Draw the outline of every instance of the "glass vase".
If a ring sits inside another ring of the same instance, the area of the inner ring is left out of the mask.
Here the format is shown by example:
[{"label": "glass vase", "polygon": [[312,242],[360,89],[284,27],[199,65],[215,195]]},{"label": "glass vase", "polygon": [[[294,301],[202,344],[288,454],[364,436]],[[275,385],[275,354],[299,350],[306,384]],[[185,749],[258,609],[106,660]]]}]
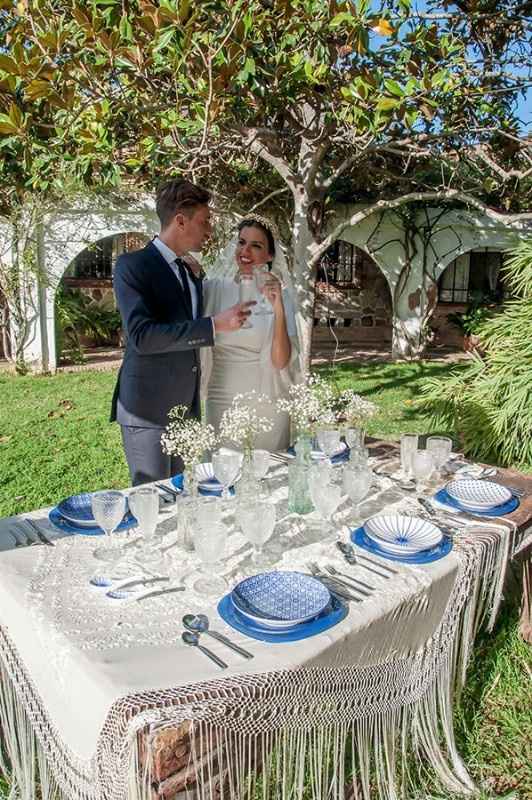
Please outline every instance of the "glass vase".
[{"label": "glass vase", "polygon": [[311,463],[311,459],[312,439],[309,433],[299,434],[295,444],[295,459],[288,466],[288,481],[289,485],[288,502],[288,511],[292,513],[305,514],[310,513],[314,508],[309,489],[309,474]]},{"label": "glass vase", "polygon": [[245,446],[243,453],[243,457],[240,480],[238,484],[237,493],[237,497],[244,499],[254,498],[257,494],[257,482],[254,475],[252,460],[252,446]]},{"label": "glass vase", "polygon": [[193,528],[198,498],[197,482],[194,466],[184,469],[183,496],[177,500],[177,520],[178,542],[186,551],[191,552],[194,550],[194,541]]}]

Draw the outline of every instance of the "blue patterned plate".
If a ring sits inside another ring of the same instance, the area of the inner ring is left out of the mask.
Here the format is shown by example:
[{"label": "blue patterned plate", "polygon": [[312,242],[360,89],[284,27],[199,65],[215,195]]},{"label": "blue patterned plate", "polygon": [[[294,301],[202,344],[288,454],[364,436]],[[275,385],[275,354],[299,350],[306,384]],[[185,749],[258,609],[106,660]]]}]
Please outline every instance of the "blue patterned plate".
[{"label": "blue patterned plate", "polygon": [[83,526],[94,527],[96,526],[92,510],[92,495],[87,492],[71,496],[61,501],[56,507],[63,518],[79,527]]},{"label": "blue patterned plate", "polygon": [[304,623],[280,630],[274,630],[263,626],[259,623],[253,623],[240,614],[233,604],[230,595],[225,595],[218,604],[218,612],[223,620],[236,630],[251,638],[271,643],[284,643],[302,640],[319,634],[331,628],[343,620],[348,615],[348,607],[335,596],[332,596],[330,602],[318,616]]},{"label": "blue patterned plate", "polygon": [[351,540],[356,544],[366,550],[385,559],[392,560],[408,564],[420,564],[429,563],[440,559],[447,555],[451,550],[453,546],[451,538],[444,535],[439,544],[434,547],[428,549],[414,554],[406,555],[393,554],[383,549],[367,536],[363,527],[351,531]]},{"label": "blue patterned plate", "polygon": [[[79,526],[64,518],[59,511],[57,506],[49,512],[49,521],[58,529],[66,533],[89,535],[103,535],[103,530],[94,523],[92,526],[83,525]],[[123,531],[137,526],[137,521],[133,515],[128,511],[117,529],[119,531]]]},{"label": "blue patterned plate", "polygon": [[300,624],[315,617],[323,611],[330,601],[330,592],[321,582],[310,576],[298,572],[286,571],[273,571],[252,576],[239,583],[232,591],[231,598],[239,613],[254,623],[269,624],[282,623]]},{"label": "blue patterned plate", "polygon": [[448,482],[445,487],[446,493],[463,507],[476,511],[481,510],[486,511],[507,503],[512,497],[511,491],[505,487],[497,483],[492,481],[469,479],[468,478]]},{"label": "blue patterned plate", "polygon": [[494,508],[483,510],[474,510],[463,506],[448,494],[445,489],[441,489],[432,497],[435,501],[443,504],[455,511],[462,511],[479,516],[495,517],[502,516],[509,514],[516,510],[520,503],[519,498],[514,496],[507,502]]}]

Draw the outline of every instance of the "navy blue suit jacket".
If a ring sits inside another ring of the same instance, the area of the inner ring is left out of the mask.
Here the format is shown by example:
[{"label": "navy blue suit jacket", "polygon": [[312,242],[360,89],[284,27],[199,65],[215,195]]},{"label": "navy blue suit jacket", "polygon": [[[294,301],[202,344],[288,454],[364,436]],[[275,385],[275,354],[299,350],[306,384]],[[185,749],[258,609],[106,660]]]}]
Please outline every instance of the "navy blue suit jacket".
[{"label": "navy blue suit jacket", "polygon": [[193,278],[198,294],[198,319],[192,320],[179,280],[156,247],[150,243],[140,251],[123,254],[118,258],[114,273],[114,291],[127,339],[124,357],[113,396],[111,420],[117,420],[120,424],[141,427],[164,427],[168,422],[168,413],[173,406],[180,404],[188,407],[192,415],[200,417],[199,387],[200,379],[199,347],[213,346],[214,341],[212,319],[201,317],[203,307],[201,279]]}]

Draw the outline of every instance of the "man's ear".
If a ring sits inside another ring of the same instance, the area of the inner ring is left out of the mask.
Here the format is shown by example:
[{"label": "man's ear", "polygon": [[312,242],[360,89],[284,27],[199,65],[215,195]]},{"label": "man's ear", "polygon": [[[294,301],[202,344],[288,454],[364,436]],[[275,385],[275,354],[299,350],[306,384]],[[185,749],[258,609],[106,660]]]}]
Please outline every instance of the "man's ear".
[{"label": "man's ear", "polygon": [[185,215],[181,212],[179,212],[175,215],[174,220],[176,225],[179,230],[183,230],[185,226]]}]

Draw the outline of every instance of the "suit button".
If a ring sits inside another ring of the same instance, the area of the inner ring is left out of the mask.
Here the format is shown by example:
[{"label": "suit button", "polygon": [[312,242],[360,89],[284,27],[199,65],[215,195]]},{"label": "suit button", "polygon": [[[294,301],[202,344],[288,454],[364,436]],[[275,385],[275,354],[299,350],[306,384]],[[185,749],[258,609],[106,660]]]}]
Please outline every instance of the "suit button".
[{"label": "suit button", "polygon": [[197,365],[192,367],[192,372],[195,373],[197,373],[198,369]]}]

